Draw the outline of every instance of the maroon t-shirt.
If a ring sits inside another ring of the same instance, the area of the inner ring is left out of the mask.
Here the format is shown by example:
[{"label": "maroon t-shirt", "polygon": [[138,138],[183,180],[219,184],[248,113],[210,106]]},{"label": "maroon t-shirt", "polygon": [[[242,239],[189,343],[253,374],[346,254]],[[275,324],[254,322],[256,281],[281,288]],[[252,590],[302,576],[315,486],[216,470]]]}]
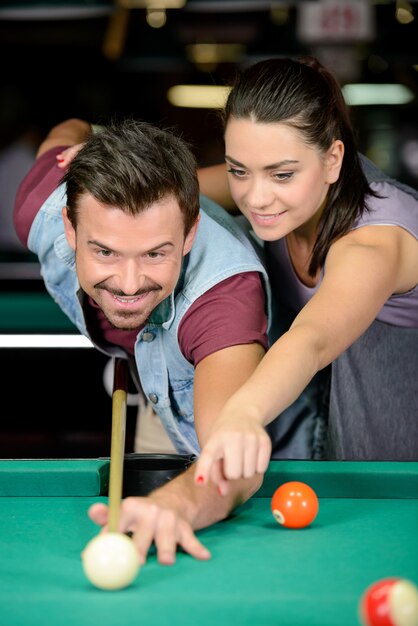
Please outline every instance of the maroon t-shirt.
[{"label": "maroon t-shirt", "polygon": [[[181,322],[179,329],[179,342],[181,351],[187,360],[196,366],[204,358],[210,354],[233,345],[259,342],[266,350],[268,345],[267,332],[267,320],[265,312],[265,296],[261,277],[258,272],[249,272],[236,275],[223,281],[205,293],[193,303]],[[51,149],[38,158],[31,170],[23,180],[17,192],[14,213],[15,228],[20,239],[26,247],[32,223],[39,209],[47,198],[58,185],[64,171],[58,167],[56,157],[66,146]],[[129,332],[113,328],[106,319],[101,310],[92,299],[88,297],[86,315],[89,331],[93,337],[99,337],[106,342],[118,345],[133,355],[136,337],[139,329]]]}]

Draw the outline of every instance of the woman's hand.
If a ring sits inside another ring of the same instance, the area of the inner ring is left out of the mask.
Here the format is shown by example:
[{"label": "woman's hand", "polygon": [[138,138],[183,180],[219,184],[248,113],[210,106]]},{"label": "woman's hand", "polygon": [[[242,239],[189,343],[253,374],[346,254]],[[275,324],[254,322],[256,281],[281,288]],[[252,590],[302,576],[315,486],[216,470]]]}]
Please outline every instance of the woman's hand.
[{"label": "woman's hand", "polygon": [[83,143],[79,143],[64,150],[60,153],[56,155],[57,163],[58,167],[62,169],[66,169],[71,162],[78,153],[83,146]]},{"label": "woman's hand", "polygon": [[207,442],[203,447],[195,468],[195,483],[205,485],[210,479],[217,485],[220,493],[225,496],[229,492],[228,481],[243,478],[250,478],[257,474],[263,474],[268,466],[271,454],[271,440],[264,428],[257,420],[247,417],[232,418],[228,415],[228,418],[221,418],[216,421],[211,431]]}]

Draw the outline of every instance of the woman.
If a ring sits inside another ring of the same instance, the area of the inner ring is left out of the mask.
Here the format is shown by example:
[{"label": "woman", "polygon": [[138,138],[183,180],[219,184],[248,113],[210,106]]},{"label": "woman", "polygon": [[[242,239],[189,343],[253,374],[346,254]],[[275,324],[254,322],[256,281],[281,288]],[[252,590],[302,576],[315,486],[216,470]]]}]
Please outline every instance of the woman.
[{"label": "woman", "polygon": [[357,153],[348,112],[338,83],[315,58],[295,59],[273,59],[260,62],[241,73],[231,91],[224,112],[226,179],[224,165],[200,172],[201,192],[227,206],[227,181],[231,198],[249,222],[256,236],[265,242],[266,261],[280,311],[290,310],[294,317],[289,329],[276,340],[250,379],[229,400],[212,429],[211,437],[204,447],[196,467],[196,480],[203,485],[211,476],[225,491],[228,487],[222,477],[234,479],[266,470],[271,446],[264,427],[291,404],[319,371],[332,364],[326,459],[377,459],[418,460],[418,192],[389,178]]}]

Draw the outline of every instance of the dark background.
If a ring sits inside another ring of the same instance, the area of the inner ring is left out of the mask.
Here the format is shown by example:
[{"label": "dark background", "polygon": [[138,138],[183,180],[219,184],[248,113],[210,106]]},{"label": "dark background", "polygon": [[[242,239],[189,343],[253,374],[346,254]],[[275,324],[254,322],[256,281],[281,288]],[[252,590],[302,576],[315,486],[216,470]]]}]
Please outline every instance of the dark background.
[{"label": "dark background", "polygon": [[[329,13],[329,33],[313,43],[299,29],[303,3],[254,0],[188,0],[181,9],[166,9],[164,27],[150,27],[150,0],[124,1],[125,9],[108,0],[0,1],[0,294],[43,291],[36,261],[20,247],[11,229],[12,198],[16,187],[34,157],[35,148],[53,125],[69,117],[80,117],[97,124],[110,118],[129,115],[176,129],[190,143],[200,165],[220,162],[223,155],[222,135],[216,111],[208,109],[180,109],[168,104],[166,94],[169,87],[179,83],[225,85],[239,69],[266,57],[314,54],[332,69],[341,82],[400,83],[410,88],[415,97],[409,104],[352,107],[352,113],[360,150],[391,176],[418,187],[418,4],[414,2],[368,2],[372,27],[364,38],[350,31],[350,2],[333,2],[334,12]],[[93,350],[17,350],[0,348],[3,404],[0,413],[0,457],[87,456],[108,455],[112,401],[102,385],[102,373],[108,359]],[[199,61],[193,56],[195,44],[234,44],[227,59]],[[26,161],[11,167],[11,152],[17,144],[26,151]],[[124,36],[110,37],[110,29],[119,16],[126,19]],[[396,18],[396,11],[406,7],[415,19],[403,25]],[[128,449],[131,445],[136,409],[129,408]]]}]

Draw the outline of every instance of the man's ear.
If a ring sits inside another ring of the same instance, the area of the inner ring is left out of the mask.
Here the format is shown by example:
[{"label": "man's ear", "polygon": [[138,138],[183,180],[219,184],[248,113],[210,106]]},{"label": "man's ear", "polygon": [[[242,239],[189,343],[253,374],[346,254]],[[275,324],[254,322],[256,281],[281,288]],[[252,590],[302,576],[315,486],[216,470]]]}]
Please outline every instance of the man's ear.
[{"label": "man's ear", "polygon": [[66,238],[68,243],[70,247],[74,250],[76,249],[76,233],[74,228],[68,216],[68,210],[66,206],[62,210],[62,216]]},{"label": "man's ear", "polygon": [[334,141],[328,150],[326,155],[327,177],[326,182],[330,184],[334,183],[338,180],[343,160],[344,154],[344,143],[340,140],[334,140]]},{"label": "man's ear", "polygon": [[189,253],[192,247],[196,234],[200,219],[200,215],[199,215],[189,232],[186,236],[183,249],[183,256],[184,256]]}]

